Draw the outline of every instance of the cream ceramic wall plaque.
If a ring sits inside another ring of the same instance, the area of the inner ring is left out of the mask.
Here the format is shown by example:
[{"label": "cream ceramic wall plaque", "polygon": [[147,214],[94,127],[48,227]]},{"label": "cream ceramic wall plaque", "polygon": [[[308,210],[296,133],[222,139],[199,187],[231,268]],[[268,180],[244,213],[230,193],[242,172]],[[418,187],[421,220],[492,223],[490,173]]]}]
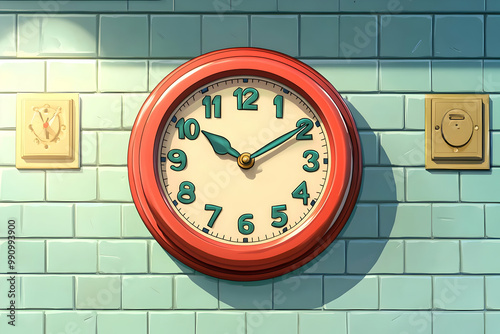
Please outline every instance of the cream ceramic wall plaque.
[{"label": "cream ceramic wall plaque", "polygon": [[45,94],[18,94],[17,107],[16,150],[16,167],[20,169],[72,169],[80,167],[79,135],[80,131],[79,116],[79,94],[68,93],[60,94],[43,93]]}]

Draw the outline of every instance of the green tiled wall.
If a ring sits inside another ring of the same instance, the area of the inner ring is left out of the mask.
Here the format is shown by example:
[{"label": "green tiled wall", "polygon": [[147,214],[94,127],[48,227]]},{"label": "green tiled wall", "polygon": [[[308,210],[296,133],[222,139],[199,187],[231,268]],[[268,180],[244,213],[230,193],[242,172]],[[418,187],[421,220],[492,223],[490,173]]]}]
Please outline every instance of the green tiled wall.
[{"label": "green tiled wall", "polygon": [[[314,333],[365,334],[498,334],[500,326],[500,139],[500,26],[500,0],[230,0],[0,1],[0,258],[0,334],[105,333],[156,334],[160,333],[193,334],[309,334]],[[215,279],[192,270],[165,252],[146,230],[133,204],[128,187],[126,159],[128,141],[136,114],[148,94],[165,75],[184,62],[204,52],[237,45],[271,48],[299,58],[319,71],[340,91],[350,107],[360,133],[364,166],[362,190],[352,217],[336,241],[316,259],[286,276],[258,282],[234,282]],[[426,93],[489,93],[491,98],[492,169],[488,171],[427,171],[424,167],[424,98]],[[16,92],[80,92],[82,168],[78,171],[56,170],[18,171],[15,167],[15,120]],[[17,219],[17,327],[8,326],[5,307],[7,235],[5,223],[10,218]]]}]

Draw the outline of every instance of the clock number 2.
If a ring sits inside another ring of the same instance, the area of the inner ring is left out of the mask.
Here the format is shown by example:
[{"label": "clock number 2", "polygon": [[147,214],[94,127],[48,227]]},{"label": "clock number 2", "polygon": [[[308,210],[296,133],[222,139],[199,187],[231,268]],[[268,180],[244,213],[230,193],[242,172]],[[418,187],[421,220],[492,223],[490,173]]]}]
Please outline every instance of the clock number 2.
[{"label": "clock number 2", "polygon": [[177,198],[181,203],[186,204],[190,204],[194,202],[196,198],[195,192],[195,188],[194,184],[188,181],[183,181],[179,186],[179,191],[177,195]]},{"label": "clock number 2", "polygon": [[251,234],[254,230],[254,224],[246,219],[253,219],[253,214],[244,214],[239,217],[238,222],[238,228],[239,232],[245,235]]},{"label": "clock number 2", "polygon": [[200,132],[200,128],[199,124],[196,119],[192,119],[192,118],[185,120],[182,118],[177,121],[177,122],[175,126],[179,131],[178,133],[179,139],[183,139],[188,138],[189,140],[193,140],[197,138]]},{"label": "clock number 2", "polygon": [[301,127],[304,126],[304,127],[297,135],[296,139],[299,140],[312,140],[312,134],[308,134],[308,133],[313,127],[313,123],[310,119],[306,118],[301,118],[303,119],[298,120],[296,124],[297,127]]},{"label": "clock number 2", "polygon": [[[233,92],[233,96],[237,97],[237,109],[240,110],[258,110],[258,106],[253,103],[258,99],[259,95],[258,91],[255,88],[249,87],[243,90],[240,86]],[[243,100],[244,99],[242,98],[248,94],[250,94],[247,98]]]}]

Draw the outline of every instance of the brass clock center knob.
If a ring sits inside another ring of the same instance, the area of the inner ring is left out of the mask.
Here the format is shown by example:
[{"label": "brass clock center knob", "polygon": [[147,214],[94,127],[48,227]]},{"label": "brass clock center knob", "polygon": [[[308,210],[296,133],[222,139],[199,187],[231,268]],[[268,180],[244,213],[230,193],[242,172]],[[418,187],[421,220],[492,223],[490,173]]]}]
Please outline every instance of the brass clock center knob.
[{"label": "brass clock center knob", "polygon": [[248,169],[252,167],[254,164],[255,163],[255,159],[250,157],[250,153],[246,152],[244,153],[242,153],[238,158],[237,162],[240,167],[244,169]]}]

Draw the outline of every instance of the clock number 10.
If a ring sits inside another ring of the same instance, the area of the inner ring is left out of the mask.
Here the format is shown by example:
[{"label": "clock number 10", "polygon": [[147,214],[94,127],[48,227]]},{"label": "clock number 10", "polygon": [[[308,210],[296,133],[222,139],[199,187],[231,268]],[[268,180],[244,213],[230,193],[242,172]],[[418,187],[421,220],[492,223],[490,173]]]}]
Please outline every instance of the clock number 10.
[{"label": "clock number 10", "polygon": [[178,135],[179,139],[184,139],[186,138],[190,140],[195,140],[198,136],[200,132],[200,128],[199,124],[196,119],[192,119],[192,118],[185,120],[182,118],[177,121],[177,122],[175,126],[179,131],[178,130]]}]

